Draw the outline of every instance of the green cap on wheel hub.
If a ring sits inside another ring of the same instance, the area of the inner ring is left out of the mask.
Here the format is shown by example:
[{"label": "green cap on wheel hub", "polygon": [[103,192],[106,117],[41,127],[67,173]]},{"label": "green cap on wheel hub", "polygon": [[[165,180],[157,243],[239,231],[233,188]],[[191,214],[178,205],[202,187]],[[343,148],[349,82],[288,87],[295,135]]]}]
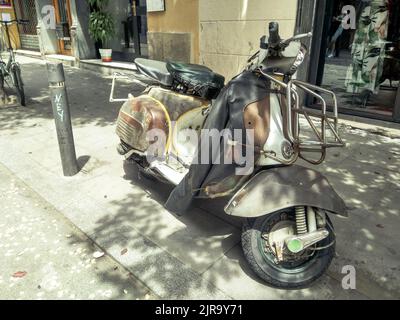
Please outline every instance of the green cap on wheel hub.
[{"label": "green cap on wheel hub", "polygon": [[294,238],[296,239],[292,239],[288,241],[287,242],[287,248],[293,253],[297,253],[303,250],[303,244],[301,240]]}]

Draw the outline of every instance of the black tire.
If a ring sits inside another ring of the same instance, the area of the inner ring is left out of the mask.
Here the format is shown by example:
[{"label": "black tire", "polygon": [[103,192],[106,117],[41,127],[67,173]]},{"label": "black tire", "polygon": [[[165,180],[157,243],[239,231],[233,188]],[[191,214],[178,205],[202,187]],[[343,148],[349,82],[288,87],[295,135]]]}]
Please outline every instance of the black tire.
[{"label": "black tire", "polygon": [[21,71],[19,67],[14,67],[12,72],[13,82],[14,86],[16,90],[18,101],[21,105],[22,106],[26,106],[25,96],[24,87],[21,75]]},{"label": "black tire", "polygon": [[[247,219],[243,225],[242,240],[242,246],[244,254],[251,268],[256,274],[260,278],[273,287],[288,289],[296,289],[303,288],[308,286],[323,275],[329,266],[335,254],[335,236],[333,230],[330,230],[330,235],[326,238],[318,243],[318,247],[323,247],[333,243],[333,245],[325,249],[314,252],[313,256],[302,264],[291,268],[284,266],[275,264],[272,259],[269,260],[270,253],[262,252],[259,241],[263,241],[262,234],[267,231],[265,228],[266,223],[270,222],[279,215],[288,213],[286,211],[279,211],[268,215],[253,219]],[[332,225],[328,217],[328,225]],[[327,225],[328,231],[330,229]]]}]

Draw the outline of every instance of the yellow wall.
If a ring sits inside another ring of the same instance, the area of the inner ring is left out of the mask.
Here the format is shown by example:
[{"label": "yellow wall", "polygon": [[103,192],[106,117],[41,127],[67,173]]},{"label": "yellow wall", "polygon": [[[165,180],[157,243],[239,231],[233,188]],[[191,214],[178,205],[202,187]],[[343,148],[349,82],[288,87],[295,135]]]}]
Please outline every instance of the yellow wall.
[{"label": "yellow wall", "polygon": [[166,11],[162,12],[149,12],[147,16],[148,18],[148,32],[180,32],[191,33],[192,37],[192,54],[191,52],[192,59],[195,63],[199,61],[199,0],[165,0]]},{"label": "yellow wall", "polygon": [[240,72],[244,67],[249,56],[259,49],[259,38],[267,33],[268,23],[277,20],[280,24],[280,31],[283,38],[293,35],[295,25],[297,9],[297,0],[281,0],[277,1],[271,0],[165,0],[166,8],[165,12],[148,13],[148,32],[179,32],[190,33],[192,45],[191,61],[209,66],[229,79]]},{"label": "yellow wall", "polygon": [[[13,48],[16,49],[20,48],[20,41],[18,28],[16,24],[13,24],[13,25],[9,27],[10,35],[11,40]],[[7,8],[0,8],[0,21],[2,18],[2,13],[7,13],[11,14],[11,19],[15,19],[15,15],[14,8],[9,9]],[[4,39],[8,39],[7,38],[5,34],[5,29],[4,31]]]}]

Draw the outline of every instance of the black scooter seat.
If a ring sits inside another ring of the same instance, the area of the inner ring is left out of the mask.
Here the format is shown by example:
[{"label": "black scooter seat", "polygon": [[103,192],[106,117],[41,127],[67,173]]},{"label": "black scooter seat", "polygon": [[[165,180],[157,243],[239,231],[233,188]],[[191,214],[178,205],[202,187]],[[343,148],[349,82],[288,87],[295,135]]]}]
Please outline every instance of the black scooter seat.
[{"label": "black scooter seat", "polygon": [[191,64],[175,62],[165,62],[154,60],[138,58],[135,61],[136,66],[141,73],[159,82],[165,86],[172,86],[174,80],[189,87],[205,87],[214,89],[213,95],[217,95],[224,85],[225,79],[223,76],[213,72],[212,70],[205,66],[195,64]]},{"label": "black scooter seat", "polygon": [[165,62],[154,60],[139,58],[135,59],[136,66],[140,73],[153,79],[159,82],[165,86],[172,86],[172,76],[167,68],[167,63]]},{"label": "black scooter seat", "polygon": [[204,98],[214,98],[218,95],[220,91],[224,86],[225,78],[221,75],[214,72],[206,66],[194,64],[190,64],[174,62],[167,62],[167,68],[177,83],[186,87],[187,89],[197,91],[198,95],[202,96]]}]

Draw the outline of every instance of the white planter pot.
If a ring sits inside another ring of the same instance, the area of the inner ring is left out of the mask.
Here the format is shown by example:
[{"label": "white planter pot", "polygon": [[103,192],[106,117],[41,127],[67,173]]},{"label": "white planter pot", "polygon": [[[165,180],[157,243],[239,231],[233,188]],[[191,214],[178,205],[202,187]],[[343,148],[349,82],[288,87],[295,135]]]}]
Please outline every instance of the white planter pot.
[{"label": "white planter pot", "polygon": [[111,62],[112,60],[112,49],[99,49],[100,54],[103,62]]}]

